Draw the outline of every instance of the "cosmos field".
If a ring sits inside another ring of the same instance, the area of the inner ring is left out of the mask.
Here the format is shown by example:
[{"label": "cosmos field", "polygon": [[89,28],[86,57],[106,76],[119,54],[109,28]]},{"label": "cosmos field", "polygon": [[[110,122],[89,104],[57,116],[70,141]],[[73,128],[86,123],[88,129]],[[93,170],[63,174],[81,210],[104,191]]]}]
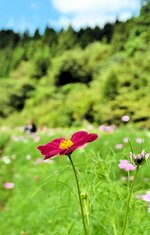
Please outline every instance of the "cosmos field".
[{"label": "cosmos field", "polygon": [[[45,160],[36,147],[60,137],[70,138],[73,133],[80,130],[75,128],[59,129],[61,128],[53,129],[43,128],[38,130],[37,134],[33,136],[23,132],[22,128],[11,129],[4,127],[1,130],[0,144],[1,148],[0,167],[1,165],[0,178],[0,187],[1,192],[0,197],[0,228],[1,234],[22,235],[65,235],[69,234],[74,235],[80,235],[84,233],[75,180],[70,163],[67,156],[58,156]],[[82,199],[84,210],[84,215],[88,220],[88,234],[93,235],[121,235],[122,231],[130,188],[135,176],[136,170],[121,169],[120,160],[126,160],[130,161],[130,152],[132,151],[137,156],[143,149],[147,155],[150,151],[150,132],[136,129],[132,126],[124,126],[120,128],[116,128],[113,126],[105,126],[97,127],[90,125],[82,129],[89,132],[98,134],[98,139],[82,147],[77,149],[72,153],[72,157],[78,176],[81,192],[84,196]],[[131,197],[125,234],[146,235],[150,235],[150,224],[149,201],[144,199],[144,195],[148,195],[150,188],[150,162],[148,158],[139,168]]]}]

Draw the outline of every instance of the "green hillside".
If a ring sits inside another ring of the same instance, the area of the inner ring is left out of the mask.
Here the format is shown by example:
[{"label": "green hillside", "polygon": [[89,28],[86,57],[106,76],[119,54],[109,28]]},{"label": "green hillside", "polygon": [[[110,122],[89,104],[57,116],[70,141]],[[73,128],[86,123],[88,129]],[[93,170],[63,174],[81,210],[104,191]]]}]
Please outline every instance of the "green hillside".
[{"label": "green hillside", "polygon": [[117,20],[115,23],[108,23],[102,28],[97,27],[81,29],[77,32],[71,26],[66,30],[55,31],[54,29],[47,27],[42,35],[36,30],[33,36],[26,32],[21,35],[10,30],[4,31],[0,31],[0,92],[1,96],[0,103],[0,123],[14,126],[23,124],[32,118],[39,125],[47,125],[51,127],[79,126],[85,123],[93,123],[97,124],[104,123],[111,123],[119,125],[121,116],[128,114],[132,121],[142,128],[150,128],[150,80],[149,76],[150,70],[150,0],[142,6],[139,16],[132,18],[126,22],[121,22]]}]

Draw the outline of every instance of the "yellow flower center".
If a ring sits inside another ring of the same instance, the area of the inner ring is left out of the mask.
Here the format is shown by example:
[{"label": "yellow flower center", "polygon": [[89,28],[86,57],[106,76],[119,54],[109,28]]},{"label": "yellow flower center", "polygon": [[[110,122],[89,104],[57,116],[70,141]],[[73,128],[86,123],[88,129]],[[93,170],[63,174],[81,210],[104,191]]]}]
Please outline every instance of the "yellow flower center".
[{"label": "yellow flower center", "polygon": [[64,150],[70,148],[73,144],[74,143],[70,140],[66,140],[68,139],[64,140],[60,143],[59,148]]}]

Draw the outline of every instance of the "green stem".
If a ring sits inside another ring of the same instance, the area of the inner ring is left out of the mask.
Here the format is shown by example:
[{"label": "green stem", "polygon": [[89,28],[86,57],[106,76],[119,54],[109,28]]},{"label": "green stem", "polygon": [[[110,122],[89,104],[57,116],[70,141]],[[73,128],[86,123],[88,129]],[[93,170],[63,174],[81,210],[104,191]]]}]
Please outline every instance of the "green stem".
[{"label": "green stem", "polygon": [[128,217],[129,211],[129,206],[130,202],[133,189],[134,185],[137,175],[138,171],[138,167],[137,167],[135,175],[131,185],[128,198],[127,202],[127,206],[126,211],[124,222],[122,233],[122,235],[124,235],[126,227]]},{"label": "green stem", "polygon": [[83,205],[86,217],[86,219],[88,230],[89,235],[91,235],[90,224],[89,218],[89,214],[87,202],[84,198],[83,200]]},{"label": "green stem", "polygon": [[84,213],[81,197],[81,193],[80,189],[79,184],[77,173],[73,162],[71,156],[72,155],[68,155],[70,161],[72,166],[76,181],[77,188],[78,192],[79,201],[81,210],[82,219],[85,233],[85,235],[87,235],[86,223],[85,222]]}]

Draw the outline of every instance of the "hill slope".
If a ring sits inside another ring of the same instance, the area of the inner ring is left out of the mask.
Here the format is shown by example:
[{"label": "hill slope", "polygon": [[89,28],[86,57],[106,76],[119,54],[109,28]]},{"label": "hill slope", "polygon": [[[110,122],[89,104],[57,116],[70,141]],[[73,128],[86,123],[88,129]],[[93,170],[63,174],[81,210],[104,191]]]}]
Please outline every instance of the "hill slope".
[{"label": "hill slope", "polygon": [[3,48],[0,52],[0,91],[1,95],[0,106],[0,111],[1,123],[8,123],[13,125],[24,124],[28,119],[32,118],[40,125],[48,125],[54,127],[60,126],[81,125],[85,122],[96,123],[110,123],[119,124],[121,116],[127,114],[130,116],[132,121],[143,127],[150,127],[150,114],[149,110],[150,106],[149,92],[150,88],[150,80],[149,76],[150,68],[150,0],[143,6],[139,16],[131,19],[124,23],[117,21],[113,24],[106,24],[103,29],[96,27],[92,29],[89,28],[76,32],[70,27],[65,31],[56,32],[52,29],[46,28],[45,33],[41,35],[36,31],[33,37],[29,36],[26,31],[23,36],[10,31],[9,32],[1,31],[0,47]]}]

